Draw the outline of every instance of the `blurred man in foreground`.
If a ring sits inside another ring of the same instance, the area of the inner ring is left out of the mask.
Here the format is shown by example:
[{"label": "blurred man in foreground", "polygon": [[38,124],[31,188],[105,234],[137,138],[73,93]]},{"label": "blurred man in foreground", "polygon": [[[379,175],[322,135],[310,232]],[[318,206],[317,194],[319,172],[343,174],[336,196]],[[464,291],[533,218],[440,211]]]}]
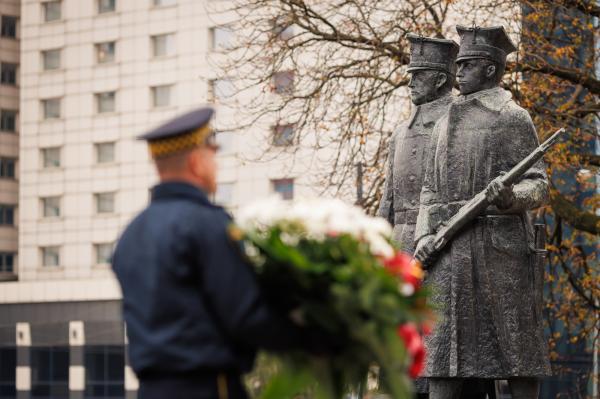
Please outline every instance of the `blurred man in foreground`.
[{"label": "blurred man in foreground", "polygon": [[123,310],[127,328],[131,363],[140,380],[139,399],[161,398],[196,399],[211,398],[234,399],[247,397],[239,376],[251,369],[257,348],[283,350],[299,346],[301,334],[288,320],[278,318],[264,301],[250,265],[244,261],[239,244],[230,239],[227,227],[232,221],[223,209],[212,204],[207,197],[216,191],[216,147],[210,125],[213,109],[205,108],[185,114],[140,137],[147,141],[160,178],[160,184],[153,188],[151,204],[129,224],[119,241],[113,259],[113,267],[123,291]]}]

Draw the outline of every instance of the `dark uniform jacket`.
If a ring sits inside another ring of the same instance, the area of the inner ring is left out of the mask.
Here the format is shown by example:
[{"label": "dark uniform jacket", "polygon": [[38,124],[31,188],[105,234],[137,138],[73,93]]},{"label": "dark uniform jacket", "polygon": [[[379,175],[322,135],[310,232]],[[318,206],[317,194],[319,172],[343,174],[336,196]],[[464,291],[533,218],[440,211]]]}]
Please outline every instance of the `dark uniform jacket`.
[{"label": "dark uniform jacket", "polygon": [[242,257],[239,244],[229,238],[227,229],[232,220],[223,209],[210,203],[206,194],[188,183],[169,182],[160,184],[153,189],[151,205],[131,222],[120,238],[113,258],[113,267],[123,291],[123,308],[129,342],[130,360],[133,368],[142,378],[147,374],[169,374],[219,371],[246,372],[252,367],[256,348],[283,349],[296,346],[299,339],[296,331],[285,321],[276,317],[264,301],[250,266]]},{"label": "dark uniform jacket", "polygon": [[385,218],[393,227],[393,238],[401,245],[403,250],[413,253],[414,249],[414,238],[415,226],[419,208],[419,197],[421,191],[431,133],[436,122],[447,110],[454,97],[449,93],[433,101],[414,107],[413,112],[409,120],[401,124],[394,134],[390,142],[384,191],[378,212],[378,216]]},{"label": "dark uniform jacket", "polygon": [[[542,377],[550,374],[546,344],[543,334],[542,301],[543,267],[533,249],[532,227],[526,211],[543,205],[547,197],[547,178],[541,162],[528,171],[514,187],[515,199],[511,209],[501,211],[492,206],[486,210],[486,214],[464,228],[445,248],[429,271],[428,282],[434,287],[432,300],[439,310],[439,318],[434,330],[426,339],[427,357],[424,376],[502,379],[510,377]],[[459,97],[450,107],[448,113],[438,120],[432,134],[433,147],[429,154],[416,230],[416,240],[434,233],[469,200],[483,189],[503,171],[507,172],[538,146],[537,134],[529,114],[512,100],[510,93],[498,87]]]}]

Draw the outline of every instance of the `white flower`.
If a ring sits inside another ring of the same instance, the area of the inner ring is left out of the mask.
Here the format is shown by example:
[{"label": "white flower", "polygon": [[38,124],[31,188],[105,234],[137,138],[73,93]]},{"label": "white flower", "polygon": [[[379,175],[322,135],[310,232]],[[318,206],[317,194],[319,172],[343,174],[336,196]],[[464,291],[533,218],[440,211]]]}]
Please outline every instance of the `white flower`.
[{"label": "white flower", "polygon": [[401,283],[399,287],[399,291],[403,296],[408,297],[414,294],[415,293],[415,289],[413,285],[408,283]]},{"label": "white flower", "polygon": [[[306,236],[312,239],[320,241],[332,234],[348,234],[359,240],[363,240],[368,243],[373,254],[385,257],[393,256],[394,250],[390,243],[392,229],[388,222],[382,218],[369,216],[359,207],[345,203],[338,199],[316,199],[292,202],[284,201],[278,197],[271,197],[251,204],[243,208],[238,214],[238,224],[243,230],[264,231],[276,225],[293,224],[302,228]],[[287,245],[296,245],[300,237],[291,233],[287,232],[280,237]]]}]

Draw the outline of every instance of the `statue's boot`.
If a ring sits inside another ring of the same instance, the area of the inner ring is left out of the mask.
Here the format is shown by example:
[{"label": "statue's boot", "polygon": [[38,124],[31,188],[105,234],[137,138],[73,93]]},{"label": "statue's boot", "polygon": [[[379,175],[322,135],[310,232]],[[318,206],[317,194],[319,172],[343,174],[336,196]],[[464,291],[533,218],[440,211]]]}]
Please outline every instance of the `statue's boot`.
[{"label": "statue's boot", "polygon": [[512,399],[538,399],[539,396],[540,384],[539,380],[534,378],[513,378],[508,380],[510,391],[511,391]]},{"label": "statue's boot", "polygon": [[463,379],[457,378],[429,378],[429,399],[459,399],[461,392],[463,383]]}]

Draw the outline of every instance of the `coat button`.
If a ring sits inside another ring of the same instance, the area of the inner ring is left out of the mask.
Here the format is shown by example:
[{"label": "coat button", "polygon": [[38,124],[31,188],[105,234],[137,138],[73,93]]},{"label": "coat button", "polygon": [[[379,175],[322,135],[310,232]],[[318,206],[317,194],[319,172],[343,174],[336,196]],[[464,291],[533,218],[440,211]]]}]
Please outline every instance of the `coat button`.
[{"label": "coat button", "polygon": [[417,152],[417,148],[415,147],[413,147],[411,151],[413,153],[411,154],[416,154]]},{"label": "coat button", "polygon": [[459,199],[459,195],[458,194],[454,194],[453,196],[454,200],[458,200]]},{"label": "coat button", "polygon": [[416,176],[412,175],[410,175],[409,178],[410,181],[413,182],[416,180]]},{"label": "coat button", "polygon": [[412,206],[416,205],[417,201],[413,199],[411,200],[410,201],[411,205],[414,205]]}]

